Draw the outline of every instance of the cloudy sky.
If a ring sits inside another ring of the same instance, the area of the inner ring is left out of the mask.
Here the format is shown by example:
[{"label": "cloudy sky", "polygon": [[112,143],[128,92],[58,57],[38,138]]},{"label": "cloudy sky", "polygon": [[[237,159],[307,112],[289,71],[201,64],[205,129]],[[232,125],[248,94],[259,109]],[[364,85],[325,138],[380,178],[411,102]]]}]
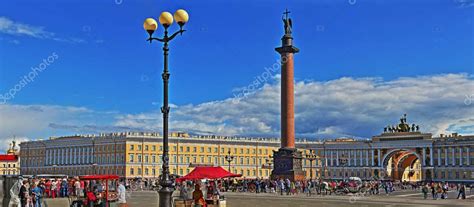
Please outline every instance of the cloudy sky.
[{"label": "cloudy sky", "polygon": [[[418,124],[423,131],[435,134],[454,132],[474,135],[474,38],[472,22],[474,18],[474,1],[468,0],[399,1],[355,0],[288,1],[230,1],[223,3],[215,0],[195,2],[183,1],[130,1],[126,0],[72,1],[47,0],[41,2],[21,0],[9,3],[2,2],[0,16],[0,139],[4,144],[16,136],[18,140],[46,138],[52,136],[119,131],[161,131],[161,116],[159,109],[162,100],[160,72],[162,65],[160,45],[145,43],[146,35],[142,28],[143,19],[158,16],[161,11],[183,8],[190,12],[190,20],[185,34],[176,38],[171,44],[170,62],[171,78],[171,129],[203,134],[278,137],[280,128],[280,97],[279,56],[273,49],[279,45],[282,32],[281,12],[286,8],[292,11],[295,43],[302,51],[295,56],[296,133],[299,138],[324,138],[345,137],[368,138],[382,132],[384,126],[396,124],[403,114],[408,113],[408,122]],[[159,27],[157,35],[163,32]]]}]

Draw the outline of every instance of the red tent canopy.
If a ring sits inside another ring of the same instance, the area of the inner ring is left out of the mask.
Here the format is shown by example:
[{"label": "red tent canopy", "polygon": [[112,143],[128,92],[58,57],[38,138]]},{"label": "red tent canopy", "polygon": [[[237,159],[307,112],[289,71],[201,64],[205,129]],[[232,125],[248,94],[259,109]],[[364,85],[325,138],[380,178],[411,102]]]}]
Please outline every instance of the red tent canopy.
[{"label": "red tent canopy", "polygon": [[233,177],[239,177],[242,175],[240,174],[234,174],[229,172],[222,168],[223,167],[217,166],[219,167],[197,167],[187,175],[176,180],[177,182],[181,182],[185,180],[206,179],[215,179]]},{"label": "red tent canopy", "polygon": [[119,179],[120,177],[116,175],[85,175],[83,176],[79,176],[79,179],[82,180],[112,180]]}]

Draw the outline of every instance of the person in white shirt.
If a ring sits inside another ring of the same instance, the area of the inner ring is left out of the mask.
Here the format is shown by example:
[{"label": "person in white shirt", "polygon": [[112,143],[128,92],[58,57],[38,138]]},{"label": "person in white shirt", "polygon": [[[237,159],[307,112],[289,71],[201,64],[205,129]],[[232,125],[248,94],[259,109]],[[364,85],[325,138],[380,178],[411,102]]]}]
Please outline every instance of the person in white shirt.
[{"label": "person in white shirt", "polygon": [[119,184],[117,192],[118,194],[118,203],[117,201],[119,207],[127,207],[126,200],[126,190],[124,184],[123,186],[123,181],[120,181]]}]

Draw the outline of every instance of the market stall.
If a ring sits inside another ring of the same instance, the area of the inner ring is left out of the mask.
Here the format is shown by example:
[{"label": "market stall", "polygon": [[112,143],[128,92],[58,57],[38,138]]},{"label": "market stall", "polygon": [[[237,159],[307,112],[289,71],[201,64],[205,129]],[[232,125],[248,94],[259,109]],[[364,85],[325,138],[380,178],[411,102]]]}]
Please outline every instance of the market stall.
[{"label": "market stall", "polygon": [[[210,180],[215,181],[208,184],[213,188],[216,189],[218,188],[217,183],[215,180],[225,178],[235,177],[239,177],[242,175],[228,172],[220,166],[216,167],[204,167],[197,167],[187,175],[175,180],[179,183],[189,180],[204,180],[202,179]],[[221,196],[217,193],[206,193],[204,198],[206,203],[208,207],[226,207],[226,202],[225,198]],[[190,201],[176,200],[175,205],[176,207],[181,206],[186,206]]]},{"label": "market stall", "polygon": [[[87,175],[83,176],[79,176],[80,180],[88,181],[89,183],[87,187],[85,195],[84,195],[87,202],[83,202],[88,206],[92,205],[97,206],[97,205],[107,207],[112,207],[116,206],[116,201],[118,200],[117,189],[117,181],[119,180],[119,176],[115,175]],[[105,185],[102,193],[98,192],[96,186],[91,183],[94,183],[102,185],[102,183]]]}]

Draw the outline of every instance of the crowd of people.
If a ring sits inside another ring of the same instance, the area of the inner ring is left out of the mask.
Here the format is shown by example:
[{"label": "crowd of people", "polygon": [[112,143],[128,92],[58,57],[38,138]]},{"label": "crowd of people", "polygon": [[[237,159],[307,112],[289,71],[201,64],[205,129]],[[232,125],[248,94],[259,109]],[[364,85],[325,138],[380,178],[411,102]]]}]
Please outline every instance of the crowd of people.
[{"label": "crowd of people", "polygon": [[[193,181],[187,181],[175,184],[180,196],[183,200],[194,200],[194,204],[204,205],[205,199],[218,199],[222,196],[221,192],[240,192],[263,193],[277,193],[281,195],[287,195],[306,194],[307,196],[318,195],[322,196],[335,194],[362,193],[365,195],[371,195],[384,194],[389,195],[393,192],[399,190],[413,190],[417,191],[421,190],[424,199],[428,199],[430,192],[432,199],[448,199],[448,192],[455,189],[457,192],[457,199],[466,199],[466,192],[468,187],[471,194],[474,185],[457,184],[445,182],[432,182],[428,183],[416,182],[370,181],[364,181],[355,179],[343,181],[315,179],[317,180],[310,179],[302,181],[292,181],[288,179],[280,179],[276,180],[264,179],[231,179],[216,180],[201,182],[201,180]],[[24,179],[20,178],[13,186],[10,191],[12,201],[22,207],[43,207],[43,198],[69,198],[74,206],[105,206],[105,181],[87,180],[81,180],[77,178],[36,178]],[[135,188],[143,190],[150,190],[159,185],[157,180],[137,180],[132,179],[120,181],[115,187],[117,199],[120,207],[126,204],[125,194],[126,189]]]},{"label": "crowd of people", "polygon": [[[441,199],[448,199],[448,192],[450,188],[452,188],[450,189],[456,188],[457,193],[458,191],[457,199],[466,199],[466,188],[467,188],[465,184],[450,184],[447,182],[441,182],[435,183],[437,182],[433,182],[429,183],[426,183],[422,188],[424,199],[428,198],[429,191],[430,193],[431,191],[432,199],[436,200]],[[473,188],[471,184],[470,189],[471,192]]]},{"label": "crowd of people", "polygon": [[291,181],[287,179],[272,180],[266,179],[247,179],[228,179],[217,182],[217,184],[222,191],[242,192],[263,193],[277,193],[281,195],[292,195],[304,193],[310,196],[314,194],[323,196],[324,195],[356,193],[361,193],[367,195],[372,195],[383,194],[389,195],[398,190],[406,190],[421,191],[426,199],[430,191],[434,199],[447,199],[449,189],[458,191],[457,199],[466,199],[467,188],[470,188],[468,192],[472,193],[473,185],[468,185],[460,183],[456,184],[447,182],[441,183],[429,182],[431,183],[417,182],[410,182],[406,181],[400,182],[376,180],[369,181],[353,180],[340,181],[332,180],[320,180]]},{"label": "crowd of people", "polygon": [[[87,180],[81,180],[78,178],[36,178],[24,179],[20,177],[10,190],[10,202],[11,206],[32,207],[44,207],[43,202],[44,198],[49,198],[53,199],[60,198],[68,198],[72,204],[71,206],[105,206],[106,201],[105,192],[106,190],[105,181]],[[116,193],[109,194],[115,197],[120,206],[126,205],[126,195],[125,197],[126,190],[123,182],[118,182],[116,187],[115,185]]]}]

